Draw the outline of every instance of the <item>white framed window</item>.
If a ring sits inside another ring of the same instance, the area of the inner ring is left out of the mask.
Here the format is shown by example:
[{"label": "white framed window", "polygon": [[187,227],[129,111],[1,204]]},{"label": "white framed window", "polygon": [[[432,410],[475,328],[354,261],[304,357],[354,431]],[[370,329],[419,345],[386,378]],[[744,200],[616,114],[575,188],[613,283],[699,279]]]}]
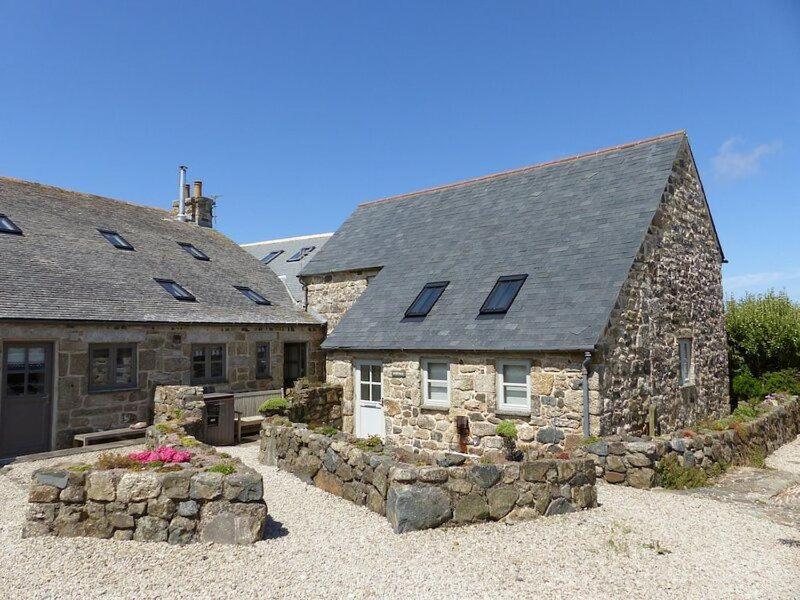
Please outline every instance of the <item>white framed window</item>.
[{"label": "white framed window", "polygon": [[381,383],[382,373],[382,363],[378,361],[360,361],[356,363],[356,372],[358,401],[367,402],[378,403],[382,402],[382,387]]},{"label": "white framed window", "polygon": [[680,384],[681,386],[694,384],[693,346],[693,340],[690,338],[681,338],[678,340],[679,352],[679,374]]},{"label": "white framed window", "polygon": [[530,414],[530,372],[531,366],[529,361],[519,360],[506,360],[497,362],[497,412]]},{"label": "white framed window", "polygon": [[450,408],[450,365],[447,361],[432,359],[425,359],[421,361],[422,377],[423,401],[423,407],[430,408]]}]

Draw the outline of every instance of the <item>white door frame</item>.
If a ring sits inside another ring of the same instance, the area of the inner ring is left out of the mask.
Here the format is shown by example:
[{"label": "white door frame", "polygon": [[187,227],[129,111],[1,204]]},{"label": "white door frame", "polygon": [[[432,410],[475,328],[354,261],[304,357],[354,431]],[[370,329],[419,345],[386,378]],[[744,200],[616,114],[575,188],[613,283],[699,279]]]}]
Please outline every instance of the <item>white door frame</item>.
[{"label": "white door frame", "polygon": [[[359,437],[367,437],[362,430],[361,417],[362,404],[371,408],[380,409],[381,413],[381,427],[379,433],[370,433],[366,435],[379,435],[380,439],[385,439],[385,417],[383,409],[383,363],[379,360],[359,360],[354,362],[354,388],[355,410],[355,434]],[[381,401],[362,401],[361,396],[361,368],[367,366],[381,366],[381,379],[380,383],[381,393]]]}]

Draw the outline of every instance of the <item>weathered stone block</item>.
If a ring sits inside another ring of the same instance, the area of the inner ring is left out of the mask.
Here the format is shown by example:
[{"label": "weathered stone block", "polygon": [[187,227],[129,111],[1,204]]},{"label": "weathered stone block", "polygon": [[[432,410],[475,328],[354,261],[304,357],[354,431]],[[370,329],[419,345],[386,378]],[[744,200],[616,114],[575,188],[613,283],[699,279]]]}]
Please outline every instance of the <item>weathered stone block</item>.
[{"label": "weathered stone block", "polygon": [[314,485],[319,488],[327,492],[337,496],[343,496],[343,484],[341,480],[333,474],[321,468],[314,479]]},{"label": "weathered stone block", "polygon": [[135,502],[157,497],[161,490],[161,480],[156,473],[124,473],[120,479],[117,489],[117,496],[120,501],[125,502]]},{"label": "weathered stone block", "polygon": [[236,473],[225,476],[223,490],[223,497],[228,500],[235,500],[243,502],[259,501],[263,499],[263,484],[261,475],[253,473]]},{"label": "weathered stone block", "polygon": [[65,488],[68,484],[69,480],[69,473],[66,469],[52,468],[43,468],[35,471],[33,475],[33,480],[40,485],[55,487],[61,489]]},{"label": "weathered stone block", "polygon": [[191,474],[190,472],[175,472],[165,474],[162,478],[162,486],[163,494],[167,497],[174,500],[183,500],[189,497]]},{"label": "weathered stone block", "polygon": [[648,489],[652,487],[655,473],[653,469],[647,468],[638,468],[636,469],[632,469],[628,471],[626,481],[632,487],[643,489]]},{"label": "weathered stone block", "polygon": [[134,538],[135,541],[154,542],[154,541],[161,542],[167,540],[168,530],[168,521],[164,519],[149,515],[140,517],[136,520]]},{"label": "weathered stone block", "polygon": [[36,485],[31,485],[29,489],[28,500],[29,502],[40,503],[47,503],[56,502],[59,498],[60,490],[58,487],[47,485],[40,484]]},{"label": "weathered stone block", "polygon": [[489,514],[492,519],[500,519],[507,515],[515,505],[520,495],[513,486],[499,486],[488,490],[487,497],[489,508]]},{"label": "weathered stone block", "polygon": [[545,516],[564,514],[575,512],[575,509],[569,501],[563,497],[554,499],[549,505],[545,513]]},{"label": "weathered stone block", "polygon": [[501,473],[500,467],[493,465],[476,465],[469,468],[468,475],[471,482],[484,489],[488,489],[492,486],[499,480]]},{"label": "weathered stone block", "polygon": [[177,512],[179,516],[186,517],[193,517],[197,515],[199,511],[199,507],[198,503],[194,500],[187,500],[178,503],[177,508]]},{"label": "weathered stone block", "polygon": [[114,501],[116,498],[116,488],[120,477],[119,473],[112,471],[96,471],[89,473],[86,477],[86,492],[87,496],[90,500],[105,501]]},{"label": "weathered stone block", "polygon": [[539,482],[543,482],[547,480],[547,473],[554,463],[546,460],[538,460],[540,461],[525,462],[522,466],[522,476],[526,481]]},{"label": "weathered stone block", "polygon": [[489,515],[489,506],[486,500],[482,495],[476,493],[472,493],[462,497],[456,501],[453,516],[454,521],[461,523],[467,523],[486,520]]},{"label": "weathered stone block", "polygon": [[267,506],[262,503],[233,503],[225,501],[215,501],[204,504],[201,510],[201,517],[198,529],[201,541],[228,544],[250,544],[262,539],[267,515]]},{"label": "weathered stone block", "polygon": [[386,515],[396,533],[400,533],[437,527],[449,519],[452,514],[449,495],[440,488],[425,484],[407,485],[390,485],[386,503]]},{"label": "weathered stone block", "polygon": [[59,499],[63,502],[72,503],[79,503],[85,501],[85,488],[82,486],[73,486],[69,485],[63,489],[59,495]]},{"label": "weathered stone block", "polygon": [[193,499],[210,500],[214,500],[222,496],[223,474],[214,472],[204,472],[195,474],[191,477],[190,490],[190,497]]},{"label": "weathered stone block", "polygon": [[176,509],[175,503],[170,499],[163,495],[149,500],[147,504],[147,514],[153,516],[168,520],[172,518],[175,513]]},{"label": "weathered stone block", "polygon": [[133,516],[122,512],[113,512],[108,515],[109,524],[116,529],[131,529],[134,527],[135,523]]}]

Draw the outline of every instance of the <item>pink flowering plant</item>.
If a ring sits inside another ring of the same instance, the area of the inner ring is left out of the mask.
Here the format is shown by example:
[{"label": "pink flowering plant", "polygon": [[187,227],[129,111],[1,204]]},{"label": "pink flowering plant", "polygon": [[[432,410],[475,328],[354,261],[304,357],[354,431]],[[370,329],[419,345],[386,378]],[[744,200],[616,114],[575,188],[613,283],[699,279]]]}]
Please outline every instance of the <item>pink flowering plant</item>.
[{"label": "pink flowering plant", "polygon": [[169,463],[182,463],[189,462],[191,458],[191,453],[187,451],[181,451],[169,446],[162,446],[153,451],[147,451],[135,452],[128,454],[129,458],[143,464],[154,462]]}]

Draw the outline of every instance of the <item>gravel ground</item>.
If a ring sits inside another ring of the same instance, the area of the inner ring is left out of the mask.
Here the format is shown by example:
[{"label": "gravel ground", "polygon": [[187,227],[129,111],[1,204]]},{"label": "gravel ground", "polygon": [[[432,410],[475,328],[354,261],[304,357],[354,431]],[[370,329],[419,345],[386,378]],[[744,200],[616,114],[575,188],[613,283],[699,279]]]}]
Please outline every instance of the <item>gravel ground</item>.
[{"label": "gravel ground", "polygon": [[800,435],[793,442],[783,446],[767,457],[766,464],[768,468],[775,469],[790,473],[800,475]]},{"label": "gravel ground", "polygon": [[[494,523],[461,528],[394,535],[385,519],[307,485],[273,468],[260,466],[271,516],[270,538],[249,548],[199,544],[185,547],[88,539],[19,539],[26,504],[25,489],[31,471],[46,462],[15,464],[0,479],[0,596],[7,598],[330,598],[498,598],[787,598],[800,598],[800,530],[772,523],[710,499],[600,484],[600,509],[543,519],[512,526]],[[256,445],[236,447],[233,452],[255,466]]]}]

